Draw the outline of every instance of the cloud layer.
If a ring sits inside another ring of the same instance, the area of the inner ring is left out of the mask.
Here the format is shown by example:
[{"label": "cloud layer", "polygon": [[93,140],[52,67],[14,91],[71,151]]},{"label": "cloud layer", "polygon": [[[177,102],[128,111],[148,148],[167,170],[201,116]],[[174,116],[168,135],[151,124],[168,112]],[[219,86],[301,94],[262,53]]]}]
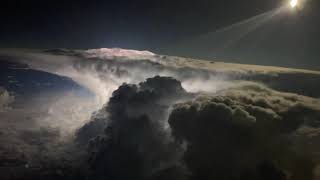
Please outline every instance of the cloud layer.
[{"label": "cloud layer", "polygon": [[[25,69],[34,69],[69,78],[92,92],[95,96],[81,95],[68,91],[43,93],[38,96],[25,97],[24,102],[16,101],[14,107],[8,108],[13,99],[8,91],[1,89],[0,104],[1,109],[0,158],[5,162],[2,168],[14,167],[14,175],[26,179],[42,178],[76,179],[80,178],[121,180],[126,179],[184,179],[269,180],[313,180],[320,177],[320,145],[317,140],[320,136],[320,110],[319,93],[320,87],[317,83],[320,77],[316,72],[278,68],[235,65],[156,55],[150,52],[116,49],[74,50],[57,49],[44,51],[4,53],[0,58],[12,62],[25,64]],[[4,171],[4,176],[11,176],[11,172]],[[20,169],[29,174],[25,176]]]}]

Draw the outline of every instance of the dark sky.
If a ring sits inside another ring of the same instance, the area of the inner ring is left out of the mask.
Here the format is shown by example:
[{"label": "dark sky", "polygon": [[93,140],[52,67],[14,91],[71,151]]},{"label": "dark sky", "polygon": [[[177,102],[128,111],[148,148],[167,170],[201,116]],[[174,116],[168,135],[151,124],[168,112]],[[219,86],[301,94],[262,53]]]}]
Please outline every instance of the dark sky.
[{"label": "dark sky", "polygon": [[[145,0],[85,0],[44,0],[40,1],[32,0],[2,0],[0,6],[1,27],[0,32],[0,47],[39,48],[86,48],[117,47],[135,49],[146,49],[157,53],[209,59],[217,58],[227,61],[246,63],[300,67],[319,69],[320,65],[318,41],[320,29],[319,0],[309,0],[299,12],[283,15],[262,26],[257,32],[250,32],[245,38],[221,52],[216,49],[224,39],[210,41],[210,37],[204,40],[200,39],[193,43],[196,38],[224,27],[281,6],[284,0]],[[224,34],[220,37],[228,38],[229,34]]]}]

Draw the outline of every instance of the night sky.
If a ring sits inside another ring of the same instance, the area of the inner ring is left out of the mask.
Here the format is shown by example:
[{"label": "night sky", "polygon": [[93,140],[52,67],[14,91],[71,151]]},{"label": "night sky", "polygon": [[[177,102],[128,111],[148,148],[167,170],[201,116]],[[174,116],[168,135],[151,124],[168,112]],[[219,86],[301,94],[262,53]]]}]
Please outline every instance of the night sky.
[{"label": "night sky", "polygon": [[308,0],[300,10],[278,16],[273,17],[272,21],[263,25],[256,31],[248,33],[245,38],[241,39],[234,45],[219,52],[216,47],[220,46],[220,42],[224,42],[224,35],[227,39],[229,34],[224,34],[218,42],[209,39],[196,39],[204,34],[209,34],[219,29],[268,11],[281,6],[285,2],[281,0],[243,0],[239,1],[231,0],[138,0],[95,0],[71,0],[67,1],[57,0],[40,1],[32,0],[28,1],[20,0],[3,0],[0,5],[1,26],[0,31],[0,47],[5,48],[79,48],[83,49],[107,47],[116,47],[143,50],[149,50],[157,53],[188,57],[208,59],[217,59],[221,61],[306,68],[313,69],[320,69],[320,56],[318,44],[320,28],[319,1],[315,0]]},{"label": "night sky", "polygon": [[[320,37],[320,0],[102,0],[0,0],[0,180],[128,180],[320,180]],[[120,49],[101,49],[97,48],[124,48]],[[189,58],[208,60],[203,61]],[[242,64],[265,65],[260,66]]]}]

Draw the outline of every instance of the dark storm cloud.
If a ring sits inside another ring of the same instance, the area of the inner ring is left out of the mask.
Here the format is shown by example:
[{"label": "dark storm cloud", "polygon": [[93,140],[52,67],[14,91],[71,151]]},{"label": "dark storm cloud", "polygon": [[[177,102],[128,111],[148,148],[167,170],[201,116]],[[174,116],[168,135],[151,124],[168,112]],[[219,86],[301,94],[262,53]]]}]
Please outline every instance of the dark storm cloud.
[{"label": "dark storm cloud", "polygon": [[[316,150],[318,145],[308,143],[309,147],[304,149],[304,143],[311,142],[310,137],[315,140],[319,121],[320,109],[320,100],[295,94],[279,92],[256,83],[244,83],[232,88],[219,92],[215,95],[187,94],[175,79],[161,77],[149,78],[138,85],[122,85],[114,92],[109,102],[104,108],[105,117],[97,121],[98,126],[103,121],[107,126],[102,134],[101,127],[97,134],[101,134],[89,141],[90,163],[93,177],[98,178],[121,179],[130,177],[136,179],[155,179],[159,178],[172,179],[208,179],[213,178],[236,179],[288,179],[292,180],[305,179],[311,179],[317,176],[317,168],[320,161]],[[84,126],[83,131],[93,130],[97,127],[93,120],[89,126]],[[177,100],[185,102],[174,105]],[[193,98],[190,102],[184,97]]]},{"label": "dark storm cloud", "polygon": [[76,131],[76,140],[75,138],[76,143],[82,146],[87,146],[89,141],[90,140],[100,135],[103,135],[107,126],[109,122],[108,118],[108,114],[105,109],[105,107],[92,114],[90,121],[85,124]]},{"label": "dark storm cloud", "polygon": [[[170,171],[177,176],[182,176],[182,167],[179,167],[179,158],[182,151],[181,147],[176,145],[170,135],[170,131],[167,122],[170,105],[180,100],[190,97],[182,87],[179,81],[168,77],[156,77],[148,79],[138,85],[132,85],[124,84],[114,91],[110,100],[105,109],[109,116],[104,121],[109,121],[108,125],[104,133],[89,142],[90,163],[94,172],[93,176],[99,179],[103,178],[114,179],[145,179],[154,178],[161,175],[162,171]],[[89,130],[88,127],[93,127],[91,123],[96,123],[100,124],[99,120],[92,122],[81,130],[82,134]]]},{"label": "dark storm cloud", "polygon": [[[196,179],[208,179],[213,178],[226,179],[313,179],[314,174],[313,170],[319,162],[317,154],[308,152],[306,149],[300,148],[298,151],[295,146],[301,147],[302,143],[292,139],[293,135],[302,128],[311,124],[317,128],[320,114],[319,104],[319,100],[292,94],[280,93],[257,84],[251,84],[234,89],[228,90],[222,95],[212,97],[204,96],[192,101],[176,105],[170,116],[169,121],[172,132],[174,137],[181,142],[185,141],[187,145],[186,151],[184,155],[184,160],[187,166],[193,174],[192,177]],[[311,132],[304,131],[306,136],[313,136]],[[307,148],[309,151],[317,147],[316,146]]]}]

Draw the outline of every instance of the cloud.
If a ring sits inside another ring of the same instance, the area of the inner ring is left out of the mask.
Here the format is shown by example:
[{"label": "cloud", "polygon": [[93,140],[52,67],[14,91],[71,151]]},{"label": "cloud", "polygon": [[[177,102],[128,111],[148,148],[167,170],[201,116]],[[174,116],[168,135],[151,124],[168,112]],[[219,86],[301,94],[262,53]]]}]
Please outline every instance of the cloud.
[{"label": "cloud", "polygon": [[[67,175],[56,173],[62,171],[72,171],[79,166],[85,165],[80,161],[84,161],[85,148],[76,147],[73,141],[75,130],[85,124],[90,117],[95,105],[93,100],[86,96],[80,96],[71,92],[55,92],[53,94],[47,93],[39,94],[39,96],[27,97],[21,98],[17,96],[13,105],[5,111],[0,112],[1,121],[0,126],[0,178],[3,179],[8,176],[13,176],[26,179],[57,177],[64,177]],[[73,176],[72,172],[68,172],[69,176]]]},{"label": "cloud", "polygon": [[108,60],[111,59],[120,58],[137,60],[142,59],[152,59],[152,58],[157,55],[149,51],[144,51],[132,50],[117,48],[104,48],[96,49],[80,50],[76,50],[64,49],[58,48],[60,49],[49,49],[44,51],[44,52],[56,55],[80,56],[87,58],[96,58]]},{"label": "cloud", "polygon": [[[320,110],[318,81],[320,76],[313,72],[280,68],[262,67],[199,61],[183,58],[155,55],[149,58],[150,52],[139,52],[115,49],[77,50],[58,49],[39,52],[7,53],[6,60],[27,64],[28,68],[40,70],[70,78],[94,93],[95,97],[80,97],[62,93],[40,96],[45,99],[37,102],[33,100],[27,102],[24,110],[13,109],[2,114],[1,133],[2,147],[8,148],[4,152],[9,152],[8,144],[15,146],[12,156],[27,153],[28,157],[19,156],[23,163],[37,162],[42,168],[50,171],[77,172],[75,165],[79,165],[83,176],[98,179],[180,179],[270,179],[307,180],[319,176],[319,144],[317,140],[319,128]],[[293,82],[304,83],[305,86],[298,86]],[[54,167],[43,168],[54,163]],[[88,151],[83,155],[86,147]],[[58,175],[62,178],[68,176]]]},{"label": "cloud", "polygon": [[[100,126],[98,133],[89,141],[90,162],[95,177],[114,179],[121,179],[130,177],[134,179],[164,177],[168,179],[197,179],[201,178],[236,179],[312,179],[317,173],[316,169],[319,161],[315,161],[315,152],[311,152],[301,148],[306,142],[305,138],[315,135],[316,130],[310,131],[303,130],[304,127],[316,124],[320,111],[319,100],[312,98],[295,94],[279,92],[257,83],[243,82],[231,88],[214,93],[187,93],[177,80],[164,77],[154,77],[136,85],[124,84],[117,89],[103,109],[104,118],[90,122],[88,126],[84,126],[84,131],[98,126],[103,122],[106,126],[104,133]],[[315,150],[314,146],[310,144],[308,150]],[[301,132],[306,132],[302,136]],[[129,164],[127,159],[131,160]]]},{"label": "cloud", "polygon": [[112,49],[106,48],[103,48],[99,49],[92,49],[86,50],[84,56],[88,58],[94,58],[107,59],[111,59],[116,57],[134,59],[152,59],[155,55],[155,54],[149,51],[145,51],[129,50],[117,48],[110,48]]},{"label": "cloud", "polygon": [[[319,100],[294,94],[277,92],[262,85],[253,83],[249,83],[223,91],[218,96],[200,96],[194,100],[183,103],[177,104],[170,115],[169,122],[174,137],[179,141],[187,144],[184,160],[187,166],[192,173],[192,179],[199,179],[203,178],[214,179],[271,179],[313,179],[313,169],[319,161],[315,161],[316,157],[311,153],[303,149],[297,150],[296,146],[301,146],[301,143],[293,139],[295,133],[301,131],[300,128],[317,122],[319,118]],[[309,147],[310,150],[316,147]]]},{"label": "cloud", "polygon": [[13,102],[14,101],[14,97],[12,95],[11,96],[7,90],[1,87],[0,88],[0,112],[5,111],[9,108],[9,104]]},{"label": "cloud", "polygon": [[[89,152],[91,152],[91,167],[94,169],[94,178],[121,179],[138,179],[151,178],[155,176],[160,175],[162,171],[171,171],[171,173],[178,175],[182,169],[178,170],[179,162],[179,158],[182,151],[181,147],[176,145],[171,138],[167,120],[169,113],[170,105],[183,99],[189,98],[190,95],[183,89],[179,81],[172,78],[156,76],[136,85],[122,84],[113,94],[105,108],[105,112],[108,113],[108,120],[109,122],[104,134],[96,137],[89,142]],[[88,125],[92,127],[92,122]],[[84,126],[85,130],[89,126]]]}]

